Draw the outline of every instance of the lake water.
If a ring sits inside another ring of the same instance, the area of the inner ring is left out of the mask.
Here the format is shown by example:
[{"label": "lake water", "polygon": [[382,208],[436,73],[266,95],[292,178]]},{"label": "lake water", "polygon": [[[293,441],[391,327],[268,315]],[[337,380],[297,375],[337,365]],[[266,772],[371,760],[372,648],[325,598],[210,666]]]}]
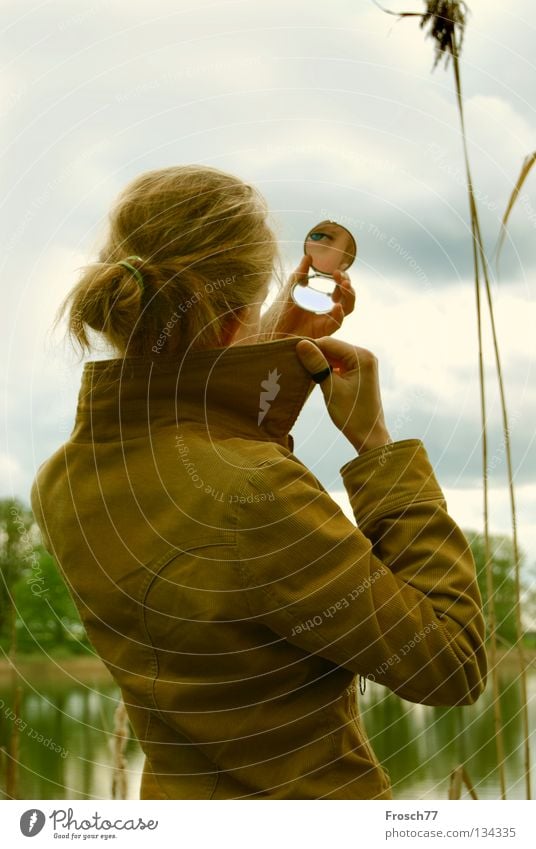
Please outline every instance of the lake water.
[{"label": "lake water", "polygon": [[[116,687],[103,677],[57,674],[57,669],[51,664],[48,675],[23,675],[19,727],[19,752],[18,799],[111,799],[112,771],[111,733],[119,692]],[[447,799],[450,771],[463,762],[480,799],[500,799],[494,736],[492,686],[489,678],[486,691],[476,704],[459,708],[436,708],[413,704],[398,698],[381,686],[367,682],[366,692],[361,698],[361,715],[374,749],[392,779],[394,799]],[[500,664],[501,696],[506,758],[507,798],[525,799],[520,689],[514,661],[506,660]],[[131,738],[126,747],[128,798],[138,799],[143,756],[136,741]],[[5,678],[0,681],[0,745],[5,747],[14,724],[12,716],[13,688]],[[533,729],[536,722],[536,669],[533,665],[529,667],[528,681],[532,763],[536,762],[536,744]],[[536,769],[532,769],[532,785],[536,792]],[[5,771],[6,757],[0,767]]]}]

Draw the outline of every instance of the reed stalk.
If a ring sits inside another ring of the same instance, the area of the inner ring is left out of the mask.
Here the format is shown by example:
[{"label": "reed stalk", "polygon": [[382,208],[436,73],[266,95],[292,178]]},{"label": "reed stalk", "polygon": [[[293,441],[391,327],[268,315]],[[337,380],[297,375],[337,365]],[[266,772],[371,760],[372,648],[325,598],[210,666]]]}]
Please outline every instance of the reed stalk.
[{"label": "reed stalk", "polygon": [[[421,18],[420,27],[430,26],[430,33],[437,47],[434,68],[443,56],[447,63],[452,57],[465,164],[471,223],[476,302],[482,439],[484,539],[488,596],[488,625],[494,705],[494,720],[496,747],[502,799],[506,799],[506,788],[500,695],[500,687],[497,668],[496,627],[492,565],[489,536],[489,512],[487,458],[487,424],[482,340],[481,273],[483,277],[489,313],[500,399],[510,504],[515,572],[515,593],[516,649],[519,661],[524,739],[524,762],[527,799],[531,799],[531,790],[528,703],[525,659],[522,642],[520,557],[517,534],[517,523],[508,413],[489,277],[488,264],[483,244],[467,146],[459,57],[465,28],[467,5],[457,0],[427,0],[425,12],[393,12],[380,6],[385,12],[401,17],[416,16]],[[526,159],[503,219],[501,234],[503,238],[507,220],[520,188],[536,157],[535,153]]]},{"label": "reed stalk", "polygon": [[451,800],[457,800],[461,799],[462,786],[465,785],[472,799],[478,800],[478,797],[466,769],[463,764],[457,767],[451,772],[448,798]]},{"label": "reed stalk", "polygon": [[[494,314],[493,301],[489,279],[488,264],[483,244],[476,201],[474,195],[467,148],[459,63],[459,49],[456,44],[456,33],[453,29],[452,38],[452,51],[458,107],[462,129],[462,134],[470,200],[473,245],[477,244],[482,268],[489,313],[500,399],[511,516],[513,549],[515,570],[515,596],[514,607],[516,627],[516,638],[515,645],[518,656],[520,675],[524,744],[524,758],[526,797],[531,800],[531,782],[530,743],[526,665],[522,642],[523,632],[521,617],[521,598],[520,555],[517,532],[517,518],[511,450],[509,419],[499,346]],[[506,799],[504,773],[503,769],[501,777],[501,788]],[[487,490],[487,464],[484,468],[485,486]],[[476,284],[478,290],[478,280]]]},{"label": "reed stalk", "polygon": [[[531,766],[530,743],[530,728],[528,712],[527,661],[523,647],[523,629],[521,617],[521,561],[517,533],[517,518],[513,480],[513,471],[511,455],[510,432],[508,421],[504,387],[491,301],[491,295],[488,288],[488,295],[499,384],[503,417],[503,428],[512,521],[512,533],[515,568],[515,608],[516,636],[515,647],[517,652],[520,672],[523,729],[524,733],[524,762],[527,799],[531,799]],[[525,158],[518,178],[515,184],[502,219],[496,254],[497,268],[501,248],[506,232],[507,223],[520,191],[536,159],[536,151]]]},{"label": "reed stalk", "polygon": [[127,742],[129,738],[129,727],[128,716],[123,699],[121,699],[116,708],[114,714],[114,720],[113,737],[111,742],[113,757],[112,799],[127,799],[127,778],[126,771],[127,763],[125,755],[125,750]]},{"label": "reed stalk", "polygon": [[452,51],[458,108],[461,126],[464,157],[468,190],[472,236],[473,260],[474,267],[478,344],[479,378],[481,409],[482,435],[483,503],[484,539],[488,611],[488,624],[492,681],[494,718],[495,738],[501,794],[501,799],[506,800],[505,754],[504,750],[503,725],[500,701],[500,684],[498,670],[496,632],[496,614],[494,601],[493,564],[491,552],[489,529],[488,453],[487,448],[487,421],[483,356],[480,264],[488,293],[488,304],[491,305],[491,294],[489,288],[486,259],[481,237],[477,208],[467,146],[462,92],[458,58],[459,53],[453,29],[452,36]]}]

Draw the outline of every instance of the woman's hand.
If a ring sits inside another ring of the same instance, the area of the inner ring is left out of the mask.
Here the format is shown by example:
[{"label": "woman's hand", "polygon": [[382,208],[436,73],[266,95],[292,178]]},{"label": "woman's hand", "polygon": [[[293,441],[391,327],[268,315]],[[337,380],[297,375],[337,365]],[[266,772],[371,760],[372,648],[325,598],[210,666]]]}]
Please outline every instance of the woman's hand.
[{"label": "woman's hand", "polygon": [[392,442],[385,423],[379,384],[378,360],[371,351],[328,337],[317,338],[314,343],[307,340],[300,340],[296,346],[296,353],[305,368],[312,374],[322,371],[331,365],[334,371],[320,383],[327,409],[331,419],[356,449],[360,453]]},{"label": "woman's hand", "polygon": [[[349,278],[344,272],[334,271],[333,278],[336,284],[332,298],[334,302],[333,308],[327,313],[319,315],[303,309],[294,302],[291,295],[291,290],[295,282],[306,286],[308,282],[308,272],[311,266],[312,260],[310,256],[305,254],[296,270],[291,274],[281,294],[284,302],[282,308],[280,317],[273,329],[277,335],[286,335],[307,336],[315,338],[332,334],[340,328],[346,315],[350,314],[354,309],[356,295]],[[268,309],[261,319],[261,332],[271,324],[271,318],[281,305],[281,297],[277,302]]]}]

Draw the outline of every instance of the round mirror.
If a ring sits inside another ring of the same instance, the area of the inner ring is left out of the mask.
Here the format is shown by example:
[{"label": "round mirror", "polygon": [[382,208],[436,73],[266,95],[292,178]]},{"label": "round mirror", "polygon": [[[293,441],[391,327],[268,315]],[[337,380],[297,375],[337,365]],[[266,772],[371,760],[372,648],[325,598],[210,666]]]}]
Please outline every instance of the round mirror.
[{"label": "round mirror", "polygon": [[332,275],[335,270],[347,270],[354,262],[357,252],[356,242],[350,231],[333,221],[323,221],[309,231],[304,241],[304,252],[310,255],[312,259],[312,269],[323,275]]},{"label": "round mirror", "polygon": [[315,273],[308,278],[309,282],[305,286],[297,282],[292,288],[291,295],[296,304],[302,308],[319,314],[329,312],[333,306],[332,293],[334,289],[333,272],[337,270],[346,271],[353,263],[357,254],[357,247],[355,239],[348,229],[333,221],[325,220],[309,230],[304,241],[304,253],[308,254],[312,260],[311,268]]}]

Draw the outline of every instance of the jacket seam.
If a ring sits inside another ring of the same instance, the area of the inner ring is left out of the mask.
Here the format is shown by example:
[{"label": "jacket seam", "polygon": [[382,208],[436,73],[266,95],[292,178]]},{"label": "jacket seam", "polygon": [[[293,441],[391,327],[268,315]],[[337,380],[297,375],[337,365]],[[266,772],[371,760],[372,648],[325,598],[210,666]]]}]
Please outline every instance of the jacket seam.
[{"label": "jacket seam", "polygon": [[471,662],[472,659],[476,660],[476,651],[473,650],[469,656],[465,656],[465,652],[461,651],[463,660],[460,661],[460,659],[452,647],[452,643],[457,642],[450,629],[447,620],[449,615],[445,614],[440,617],[438,614],[436,617],[439,623],[439,627],[443,629],[448,638],[446,644],[451,654],[456,660],[461,669],[463,668],[467,662]]},{"label": "jacket seam", "polygon": [[[238,535],[236,544],[237,560],[237,567],[241,577],[246,597],[246,603],[252,617],[256,618],[260,615],[254,611],[250,599],[250,593],[252,590],[253,577],[243,560],[240,544],[242,535]],[[262,585],[258,588],[275,605],[280,614],[283,614],[288,624],[293,625],[295,621],[293,616],[281,602],[271,588]],[[322,653],[322,649],[329,647],[340,638],[334,641],[328,642],[315,630],[310,631],[317,643],[320,656],[326,658]],[[261,461],[255,468],[251,470],[249,475],[245,480],[242,492],[260,472],[259,466],[265,461]],[[289,642],[291,641],[285,636],[282,637]],[[307,651],[308,654],[315,654],[311,651]],[[343,666],[343,664],[335,664],[338,666]],[[259,478],[259,483],[263,483]]]},{"label": "jacket seam", "polygon": [[140,601],[141,607],[141,620],[143,632],[145,635],[151,654],[151,673],[152,677],[149,688],[149,698],[153,705],[154,709],[159,713],[158,709],[154,701],[154,682],[158,676],[159,668],[158,660],[152,639],[149,633],[146,620],[146,601],[149,590],[156,576],[167,563],[170,562],[177,553],[176,548],[170,548],[153,563],[146,564],[147,568],[153,566],[157,568],[156,575],[152,567],[142,587],[141,597]]},{"label": "jacket seam", "polygon": [[220,767],[216,764],[214,764],[216,768],[215,778],[211,793],[210,794],[209,799],[213,799],[215,793],[220,783],[221,771]]},{"label": "jacket seam", "polygon": [[[412,444],[414,448],[424,449],[424,444],[420,438],[414,437],[385,444],[357,456],[348,461],[340,469],[341,475],[346,474],[342,471],[350,468],[352,464],[363,465],[373,460],[375,456],[379,456],[387,450],[388,454],[397,453],[401,450],[406,450]],[[414,450],[414,454],[420,452]]]},{"label": "jacket seam", "polygon": [[[252,617],[257,619],[261,614],[254,611],[250,598],[250,594],[253,589],[252,585],[253,577],[243,561],[240,551],[240,546],[237,544],[238,567],[242,580],[246,598],[246,603]],[[276,607],[278,612],[284,616],[288,624],[292,625],[295,622],[293,617],[272,591],[264,586],[257,587]],[[319,651],[332,644],[326,642],[316,631],[312,630],[310,633],[318,643]],[[289,641],[287,636],[282,636],[282,639]],[[309,654],[314,654],[314,652],[305,650]]]},{"label": "jacket seam", "polygon": [[445,503],[444,494],[441,492],[436,495],[422,498],[415,498],[409,501],[406,496],[404,499],[394,499],[390,501],[387,500],[383,502],[382,510],[372,511],[361,518],[357,509],[353,512],[361,528],[373,522],[384,517],[389,514],[391,510],[403,507],[411,507],[415,505],[437,502],[443,502],[436,505],[441,508]]},{"label": "jacket seam", "polygon": [[[153,583],[159,576],[162,570],[172,561],[183,554],[195,549],[216,545],[235,545],[235,533],[232,539],[218,540],[207,543],[206,539],[191,540],[187,546],[179,551],[174,548],[167,551],[154,565],[160,567],[151,576],[143,594],[142,607],[142,619],[144,632],[152,650],[154,661],[154,669],[152,682],[150,690],[150,696],[153,706],[152,710],[168,728],[176,730],[159,708],[155,690],[158,679],[159,668],[158,659],[146,620],[146,603],[148,594]],[[212,798],[219,781],[220,771],[219,765],[211,759],[207,758],[216,769],[207,774],[209,778],[213,783],[208,798]],[[166,798],[171,798],[165,791],[153,770],[154,779]],[[197,748],[197,744],[181,728],[181,734],[193,746]]]},{"label": "jacket seam", "polygon": [[[147,598],[153,584],[160,575],[161,571],[172,561],[188,551],[200,547],[205,547],[209,545],[221,545],[222,541],[208,543],[202,539],[189,542],[187,547],[178,551],[175,547],[169,549],[153,563],[151,561],[145,566],[151,569],[146,582],[142,587],[140,603],[141,603],[141,618],[143,631],[152,654],[151,669],[152,678],[149,689],[149,697],[155,711],[163,722],[169,725],[159,708],[155,693],[155,689],[159,673],[158,657],[149,630],[147,622]],[[226,541],[227,546],[233,541]]]},{"label": "jacket seam", "polygon": [[[242,558],[240,547],[240,535],[237,541],[237,547],[238,569],[243,582],[246,595],[246,604],[252,616],[256,618],[259,614],[253,610],[250,598],[253,578]],[[445,647],[450,655],[456,662],[456,669],[463,669],[463,664],[458,658],[451,645],[453,639],[451,634],[446,625],[436,612],[435,617],[445,637],[444,643]],[[261,585],[258,589],[275,604],[280,614],[284,615],[286,621],[291,623],[295,622],[293,618],[286,608],[282,606],[277,597],[272,591],[265,586]],[[328,647],[334,643],[327,642],[316,630],[312,630],[308,633],[312,634],[319,645],[318,651],[321,653],[321,649]],[[250,475],[246,483],[250,481],[258,471],[255,469]],[[418,502],[414,501],[410,503],[425,503],[433,499],[423,499]],[[420,694],[417,694],[417,700],[421,698]],[[411,689],[414,694],[413,688]]]},{"label": "jacket seam", "polygon": [[153,567],[162,568],[164,564],[170,561],[176,553],[176,549],[170,547],[154,561],[150,561],[143,566],[149,571],[141,585],[139,598],[141,627],[146,639],[146,645],[149,651],[150,657],[150,669],[151,679],[148,683],[148,692],[149,700],[152,700],[152,696],[154,681],[158,673],[158,659],[150,636],[147,627],[145,615],[146,609],[146,600],[147,594],[155,576],[153,572]]}]

